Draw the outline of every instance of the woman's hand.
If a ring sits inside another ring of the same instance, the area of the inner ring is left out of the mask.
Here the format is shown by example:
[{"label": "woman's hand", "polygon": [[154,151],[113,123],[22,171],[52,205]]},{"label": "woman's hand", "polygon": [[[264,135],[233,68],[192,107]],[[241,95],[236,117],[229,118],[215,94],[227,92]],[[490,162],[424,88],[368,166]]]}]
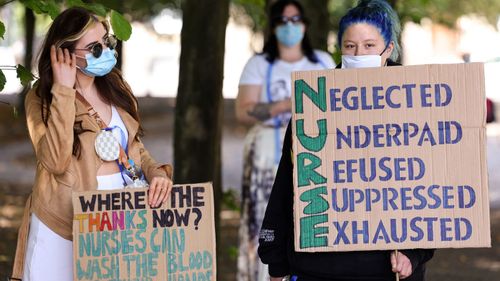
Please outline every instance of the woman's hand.
[{"label": "woman's hand", "polygon": [[399,273],[400,279],[404,279],[408,277],[412,274],[412,265],[410,259],[405,255],[400,252],[396,253],[394,250],[391,254],[391,259],[392,271],[395,273]]},{"label": "woman's hand", "polygon": [[169,196],[172,188],[172,180],[167,177],[154,177],[151,181],[149,188],[148,200],[148,204],[153,208],[160,206],[163,203],[165,203]]},{"label": "woman's hand", "polygon": [[52,44],[50,52],[51,64],[53,75],[53,82],[70,88],[74,88],[76,77],[76,58],[75,54],[70,54],[68,49],[64,49],[58,48],[56,51],[56,47]]},{"label": "woman's hand", "polygon": [[292,107],[290,97],[276,102],[264,103],[260,100],[261,85],[239,85],[239,92],[235,104],[235,112],[238,121],[248,125],[252,125],[257,123],[266,121],[270,118],[285,112],[291,112]]},{"label": "woman's hand", "polygon": [[292,107],[291,98],[286,98],[283,100],[276,103],[279,104],[279,112],[277,113],[290,112],[292,111]]}]

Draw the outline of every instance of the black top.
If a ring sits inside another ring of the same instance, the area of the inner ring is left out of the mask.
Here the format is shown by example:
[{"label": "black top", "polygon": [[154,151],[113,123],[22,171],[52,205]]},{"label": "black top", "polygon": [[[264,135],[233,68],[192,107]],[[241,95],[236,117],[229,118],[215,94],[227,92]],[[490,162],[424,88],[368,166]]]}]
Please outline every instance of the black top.
[{"label": "black top", "polygon": [[[291,156],[292,132],[289,122],[284,140],[281,159],[264,218],[260,235],[258,253],[262,262],[269,265],[269,274],[274,277],[280,277],[288,275],[296,275],[300,277],[299,281],[320,281],[333,280],[337,281],[358,280],[395,280],[395,274],[391,271],[390,251],[337,252],[315,253],[294,252],[293,206],[293,166]],[[414,249],[412,250],[400,250],[411,260],[413,272],[411,276],[403,280],[410,281],[424,281],[425,263],[432,258],[434,250],[424,249]],[[387,65],[399,65],[391,62]]]}]

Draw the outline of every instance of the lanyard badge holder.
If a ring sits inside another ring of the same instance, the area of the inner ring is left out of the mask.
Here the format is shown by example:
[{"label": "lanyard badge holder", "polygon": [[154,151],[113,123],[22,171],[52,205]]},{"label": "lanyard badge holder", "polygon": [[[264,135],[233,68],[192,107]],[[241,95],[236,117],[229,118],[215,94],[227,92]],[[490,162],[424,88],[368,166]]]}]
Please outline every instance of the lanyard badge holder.
[{"label": "lanyard badge holder", "polygon": [[[117,126],[111,127],[107,127],[98,114],[83,96],[77,91],[76,96],[87,108],[89,115],[95,119],[101,129],[96,138],[95,143],[95,149],[98,156],[105,161],[117,161],[124,184],[125,188],[131,187],[136,188],[149,186],[145,178],[141,169],[136,165],[132,159],[129,159],[127,151],[126,152],[127,146],[124,132]],[[115,137],[111,131],[116,128],[120,130],[121,136],[121,144]]]},{"label": "lanyard badge holder", "polygon": [[122,178],[124,181],[126,189],[130,187],[135,188],[148,187],[149,185],[145,179],[142,170],[135,164],[133,160],[128,158],[126,152],[121,148],[119,158],[116,160],[119,166]]}]

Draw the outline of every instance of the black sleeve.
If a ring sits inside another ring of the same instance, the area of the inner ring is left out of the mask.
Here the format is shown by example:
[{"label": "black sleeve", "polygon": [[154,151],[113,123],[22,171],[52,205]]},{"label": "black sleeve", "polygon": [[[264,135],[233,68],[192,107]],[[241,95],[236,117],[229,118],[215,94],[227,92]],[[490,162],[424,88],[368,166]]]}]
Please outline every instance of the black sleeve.
[{"label": "black sleeve", "polygon": [[282,277],[288,275],[290,271],[287,255],[289,245],[288,242],[292,238],[293,224],[293,166],[291,156],[291,145],[292,139],[291,126],[289,122],[286,132],[283,144],[282,154],[281,158],[265,214],[259,237],[259,242],[258,253],[262,262],[269,265],[269,274],[273,277]]},{"label": "black sleeve", "polygon": [[401,250],[400,252],[407,256],[410,260],[412,265],[412,271],[414,271],[433,257],[435,249],[412,249],[410,250]]}]

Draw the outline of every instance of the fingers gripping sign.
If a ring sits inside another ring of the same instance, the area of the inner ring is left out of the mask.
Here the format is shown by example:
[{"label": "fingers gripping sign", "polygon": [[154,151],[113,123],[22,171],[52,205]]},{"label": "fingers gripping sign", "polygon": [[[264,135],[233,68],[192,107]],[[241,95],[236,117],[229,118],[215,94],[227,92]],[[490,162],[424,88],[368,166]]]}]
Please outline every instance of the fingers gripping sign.
[{"label": "fingers gripping sign", "polygon": [[172,187],[172,182],[170,178],[166,177],[154,177],[151,182],[149,189],[148,202],[151,207],[157,207],[166,202],[170,194]]},{"label": "fingers gripping sign", "polygon": [[391,254],[391,260],[392,270],[395,274],[396,272],[397,280],[399,280],[399,278],[404,279],[408,277],[412,274],[413,268],[412,270],[412,265],[410,259],[405,255],[397,251],[393,251]]}]

